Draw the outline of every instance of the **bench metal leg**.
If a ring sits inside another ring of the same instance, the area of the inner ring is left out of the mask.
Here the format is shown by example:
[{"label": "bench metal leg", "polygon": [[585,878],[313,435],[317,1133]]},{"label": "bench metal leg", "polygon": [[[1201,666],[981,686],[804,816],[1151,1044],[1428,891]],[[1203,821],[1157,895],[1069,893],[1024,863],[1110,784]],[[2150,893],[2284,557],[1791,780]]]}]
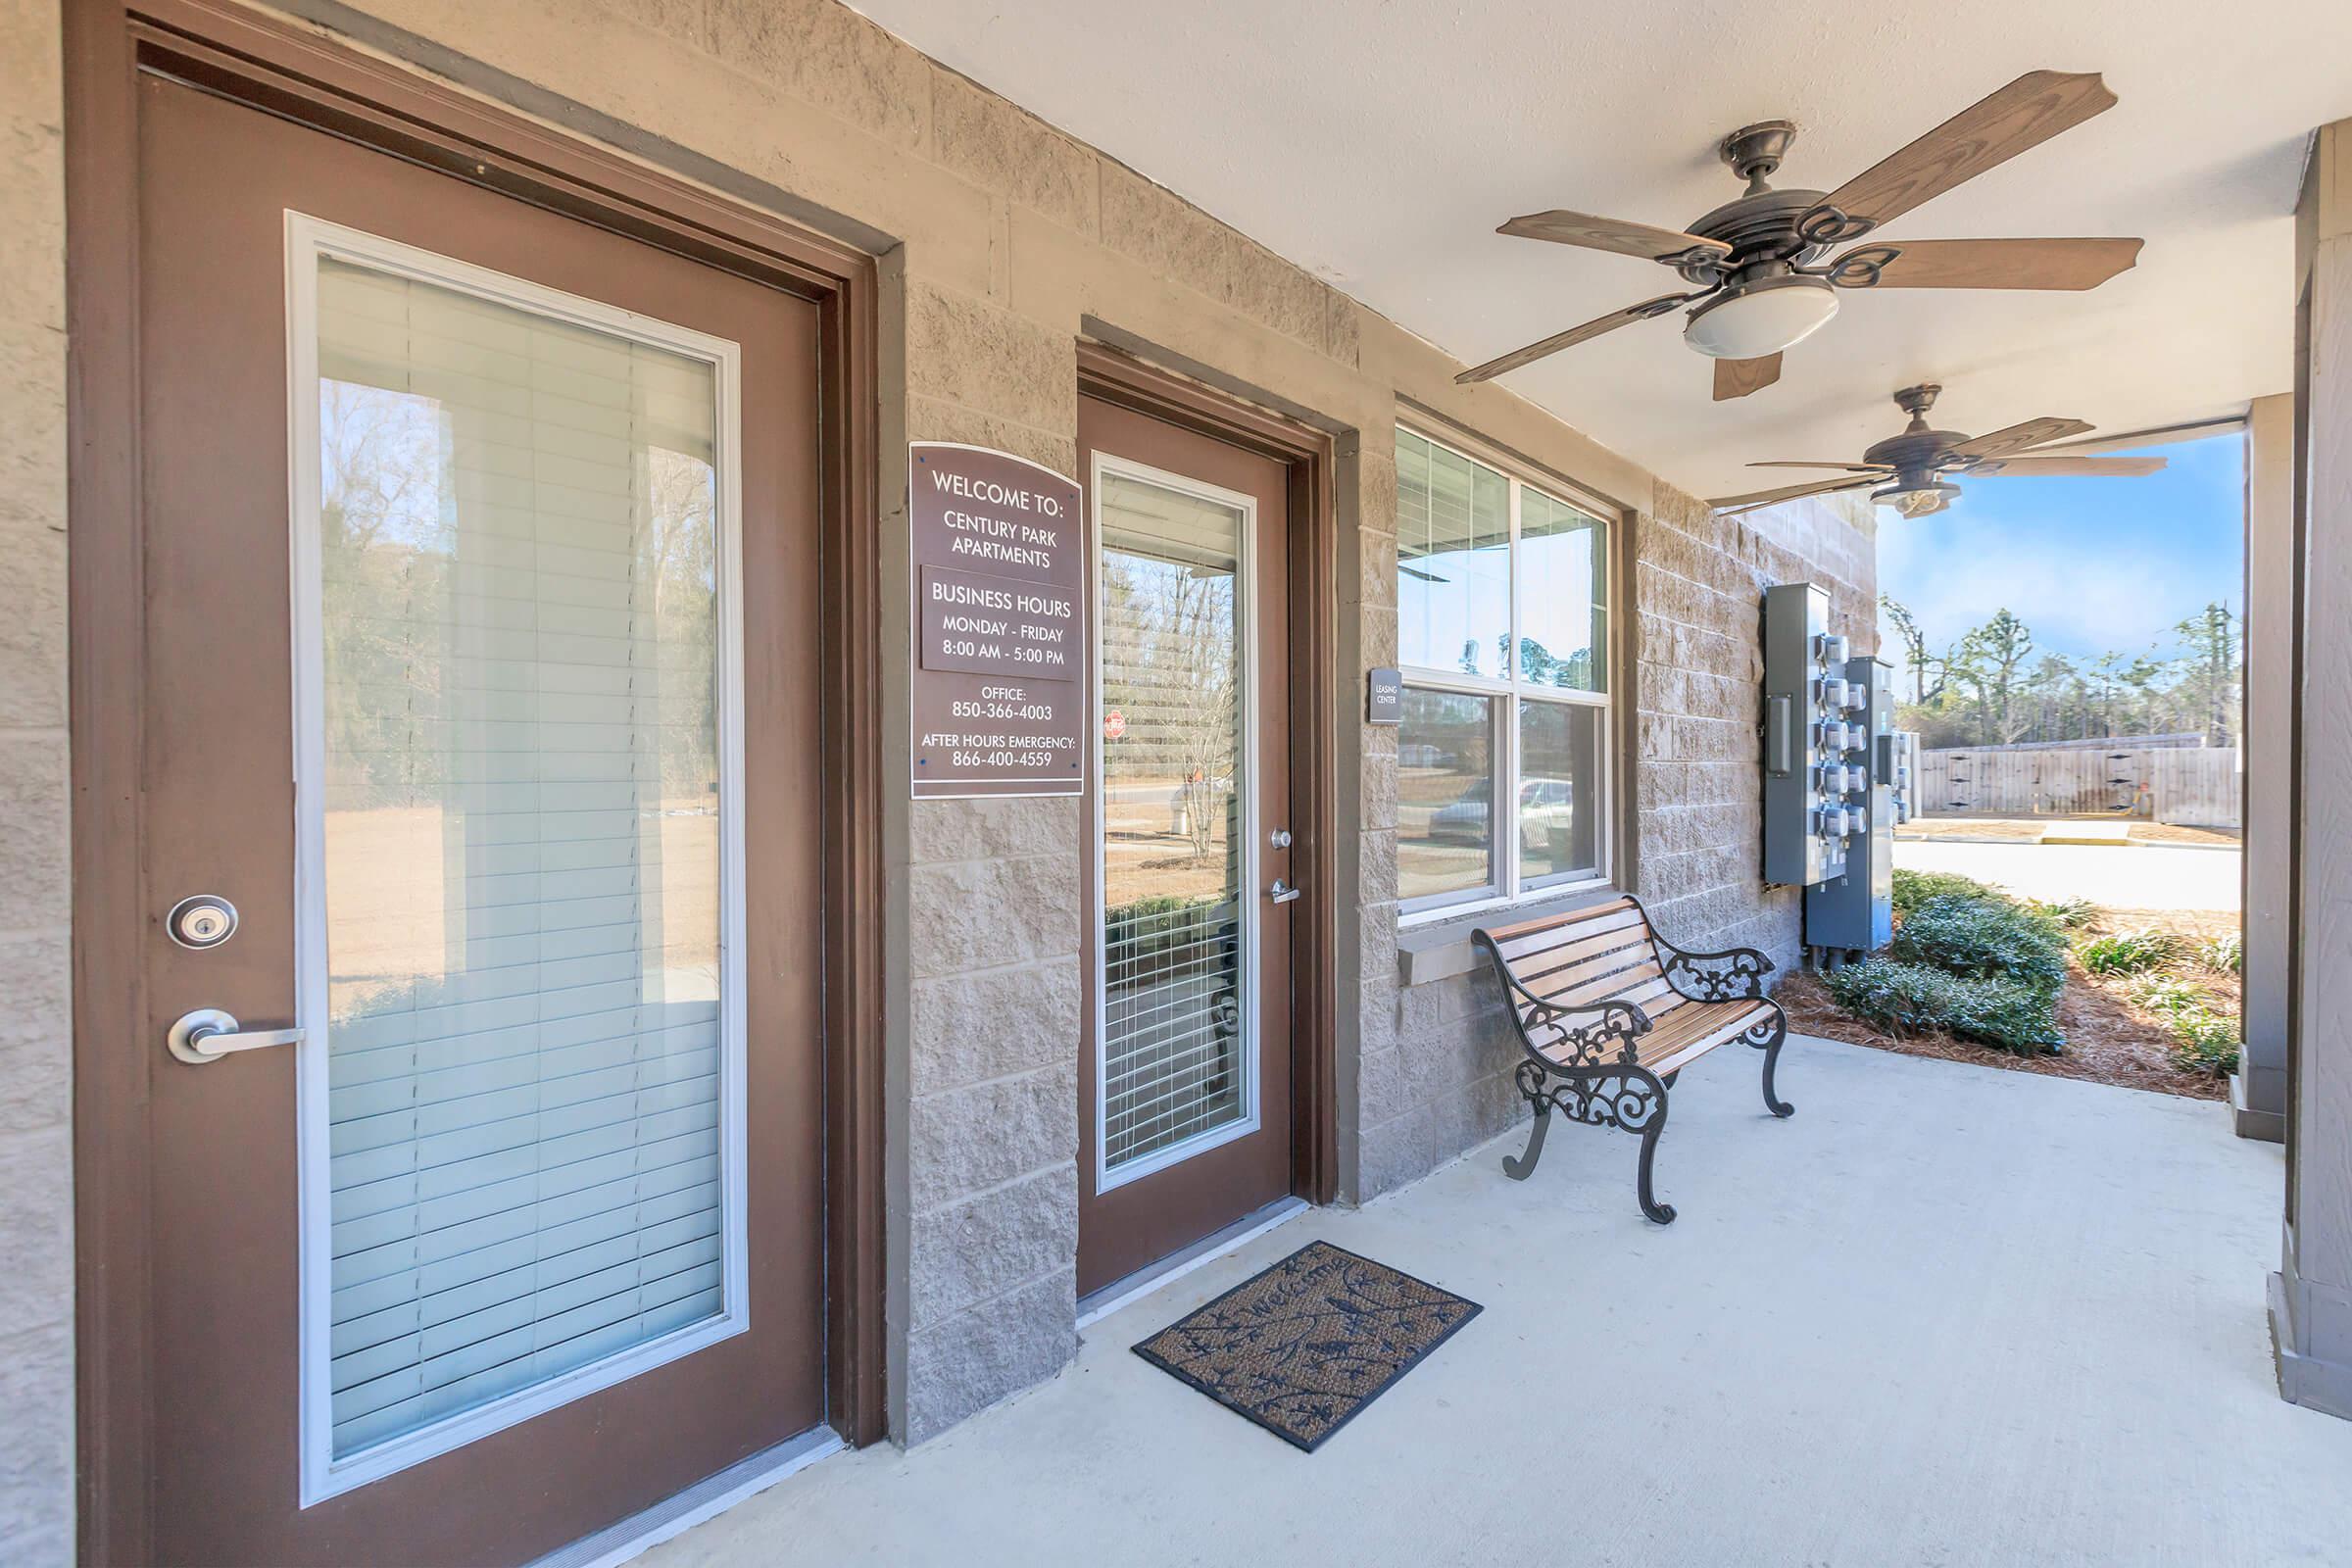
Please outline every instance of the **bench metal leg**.
[{"label": "bench metal leg", "polygon": [[1537,1106],[1529,1140],[1522,1153],[1515,1157],[1506,1153],[1502,1160],[1502,1167],[1506,1175],[1512,1179],[1524,1181],[1532,1174],[1541,1155],[1551,1119],[1551,1108],[1547,1103]]},{"label": "bench metal leg", "polygon": [[1656,1224],[1667,1225],[1675,1221],[1678,1211],[1670,1204],[1660,1203],[1655,1200],[1652,1180],[1654,1152],[1667,1120],[1668,1099],[1662,1089],[1656,1097],[1654,1109],[1641,1128],[1642,1140],[1638,1171],[1638,1198],[1644,1215]]},{"label": "bench metal leg", "polygon": [[1776,1004],[1774,1015],[1768,1026],[1760,1024],[1748,1031],[1745,1036],[1749,1044],[1765,1053],[1762,1074],[1762,1091],[1765,1103],[1774,1116],[1784,1118],[1793,1115],[1795,1107],[1778,1098],[1775,1091],[1775,1077],[1778,1055],[1787,1036],[1787,1019]]}]

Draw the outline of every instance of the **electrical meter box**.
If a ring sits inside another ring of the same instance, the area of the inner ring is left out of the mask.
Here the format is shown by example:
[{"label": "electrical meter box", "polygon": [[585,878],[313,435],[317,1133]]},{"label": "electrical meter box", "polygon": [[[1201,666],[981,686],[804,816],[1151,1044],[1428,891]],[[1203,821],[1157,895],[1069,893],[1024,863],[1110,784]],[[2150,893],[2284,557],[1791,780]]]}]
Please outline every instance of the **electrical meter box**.
[{"label": "electrical meter box", "polygon": [[1854,700],[1847,736],[1858,729],[1861,746],[1839,755],[1839,781],[1848,787],[1840,809],[1860,816],[1844,843],[1843,867],[1805,890],[1803,914],[1804,942],[1817,957],[1836,962],[1858,957],[1885,946],[1892,936],[1891,905],[1893,833],[1909,767],[1900,734],[1894,730],[1891,667],[1872,657],[1849,660],[1838,672],[1844,689]]},{"label": "electrical meter box", "polygon": [[1764,619],[1764,880],[1769,883],[1807,887],[1845,874],[1849,842],[1863,830],[1862,790],[1867,694],[1849,683],[1846,639],[1829,633],[1829,595],[1810,583],[1775,585],[1766,590]]},{"label": "electrical meter box", "polygon": [[1894,771],[1892,781],[1894,801],[1894,821],[1898,825],[1909,821],[1923,809],[1918,795],[1920,773],[1920,735],[1917,731],[1894,731]]}]

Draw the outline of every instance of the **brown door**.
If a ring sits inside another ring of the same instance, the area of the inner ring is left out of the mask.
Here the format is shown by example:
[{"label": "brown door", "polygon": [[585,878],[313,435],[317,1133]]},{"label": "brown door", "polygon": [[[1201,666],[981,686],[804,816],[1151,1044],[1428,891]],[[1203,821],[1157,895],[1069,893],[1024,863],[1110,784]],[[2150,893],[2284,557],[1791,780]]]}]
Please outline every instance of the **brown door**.
[{"label": "brown door", "polygon": [[139,1120],[153,1152],[151,1504],[159,1558],[177,1563],[525,1562],[821,1420],[820,1066],[817,627],[816,314],[807,302],[151,75],[139,84],[145,677],[147,943],[147,1100],[108,1112]]},{"label": "brown door", "polygon": [[1093,862],[1084,905],[1089,970],[1089,1036],[1081,1054],[1079,1293],[1092,1293],[1149,1266],[1292,1192],[1293,1054],[1291,950],[1294,916],[1289,696],[1288,469],[1280,463],[1092,397],[1080,400],[1080,454],[1095,551],[1101,760],[1086,818]]}]

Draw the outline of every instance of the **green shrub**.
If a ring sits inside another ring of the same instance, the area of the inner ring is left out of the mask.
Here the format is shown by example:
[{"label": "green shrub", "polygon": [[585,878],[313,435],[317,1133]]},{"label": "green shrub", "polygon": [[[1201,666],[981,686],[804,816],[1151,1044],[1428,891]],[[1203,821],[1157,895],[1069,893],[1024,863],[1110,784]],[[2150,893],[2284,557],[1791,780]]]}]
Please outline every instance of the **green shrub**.
[{"label": "green shrub", "polygon": [[[1105,944],[1123,964],[1178,964],[1180,972],[1194,972],[1216,963],[1218,955],[1208,912],[1221,902],[1212,896],[1194,898],[1157,894],[1115,906],[1105,911]],[[1229,921],[1228,911],[1215,911]]]},{"label": "green shrub", "polygon": [[2133,932],[2118,933],[2088,939],[2078,946],[2076,955],[2086,970],[2100,975],[2119,975],[2136,973],[2171,962],[2180,956],[2180,945],[2174,935],[2148,926]]},{"label": "green shrub", "polygon": [[2064,1042],[2055,1013],[2055,992],[2004,979],[1956,975],[1930,963],[1877,957],[1831,971],[1823,979],[1834,998],[1850,1013],[1903,1036],[1939,1031],[2024,1054],[2058,1053]]},{"label": "green shrub", "polygon": [[2076,896],[2053,901],[2029,900],[2027,904],[2028,909],[2050,924],[2064,930],[2077,930],[2088,925],[2098,912],[2098,906],[2085,897]]},{"label": "green shrub", "polygon": [[2169,1020],[2176,1038],[2171,1053],[2174,1063],[2183,1069],[2221,1078],[2237,1070],[2240,1047],[2240,1029],[2238,1020],[2199,1004],[2173,1011]]},{"label": "green shrub", "polygon": [[2204,1007],[2207,1004],[2204,995],[2192,984],[2180,978],[2152,972],[2142,972],[2126,987],[2126,994],[2132,1003],[2148,1010],[2171,1015],[2188,1009]]},{"label": "green shrub", "polygon": [[2216,973],[2241,973],[2243,963],[2243,941],[2240,933],[2230,933],[2197,944],[2193,951],[2194,959],[2203,967]]},{"label": "green shrub", "polygon": [[1985,900],[1946,895],[1928,900],[1913,910],[1896,932],[1887,952],[1893,959],[1933,965],[1958,977],[2009,981],[2054,998],[2065,978],[2065,942],[2050,925],[2004,899]]},{"label": "green shrub", "polygon": [[1896,867],[1892,873],[1891,906],[1896,914],[1907,917],[1918,907],[1931,900],[1943,897],[1998,901],[2004,897],[1995,888],[1954,873],[1926,872]]}]

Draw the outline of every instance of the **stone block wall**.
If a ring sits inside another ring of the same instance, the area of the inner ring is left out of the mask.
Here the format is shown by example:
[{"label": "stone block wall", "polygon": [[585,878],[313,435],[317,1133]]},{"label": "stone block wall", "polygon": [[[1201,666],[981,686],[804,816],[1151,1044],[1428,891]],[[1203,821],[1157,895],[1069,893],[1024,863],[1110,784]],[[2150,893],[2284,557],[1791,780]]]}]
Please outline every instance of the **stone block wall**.
[{"label": "stone block wall", "polygon": [[[1618,882],[1642,897],[1663,933],[1692,949],[1756,946],[1787,970],[1798,958],[1800,900],[1797,890],[1762,886],[1760,803],[1761,593],[1765,585],[1810,578],[1831,594],[1833,623],[1860,653],[1875,650],[1875,523],[1868,501],[1808,500],[1740,516],[1724,516],[1661,481],[1631,520],[1631,642],[1617,699],[1632,702],[1633,755],[1630,795],[1636,812],[1631,866]],[[1469,920],[1447,923],[1418,984],[1374,986],[1379,945],[1396,948],[1393,731],[1384,772],[1366,774],[1366,840],[1384,839],[1385,858],[1366,855],[1361,889],[1368,906],[1385,897],[1385,914],[1366,913],[1361,1073],[1359,1200],[1390,1190],[1503,1132],[1527,1113],[1510,1078],[1521,1054],[1494,982],[1464,947]],[[1373,830],[1375,789],[1385,787],[1387,831]]]},{"label": "stone block wall", "polygon": [[1868,500],[1806,500],[1738,516],[1716,516],[1701,503],[1661,484],[1638,542],[1635,629],[1640,729],[1637,872],[1634,885],[1660,927],[1680,945],[1699,949],[1749,946],[1763,950],[1786,971],[1798,956],[1799,891],[1761,885],[1761,592],[1771,584],[1811,579],[1830,592],[1832,629],[1846,635],[1857,655],[1876,651],[1875,522]]},{"label": "stone block wall", "polygon": [[[1820,519],[1732,525],[1497,385],[1456,387],[1447,357],[1135,172],[1070,138],[828,0],[277,0],[282,14],[871,251],[881,259],[881,390],[886,771],[906,777],[906,440],[953,440],[1005,449],[1067,473],[1076,466],[1076,343],[1092,337],[1330,432],[1337,457],[1340,624],[1332,677],[1344,697],[1396,656],[1395,427],[1400,401],[1567,476],[1628,519],[1634,648],[1620,700],[1639,703],[1644,758],[1623,802],[1647,813],[1630,873],[1703,934],[1752,930],[1786,947],[1787,910],[1756,896],[1735,745],[1742,690],[1752,708],[1753,625],[1736,626],[1740,584],[1827,553],[1868,623],[1868,552]],[[906,801],[902,787],[885,805],[890,1200],[889,1353],[895,1434],[915,1443],[1064,1366],[1075,1347],[1077,1059],[1083,1006],[1077,893],[1086,855],[1070,801]],[[0,1296],[0,1407],[23,1415],[0,1432],[0,1529],[71,1550],[71,1284],[67,1199],[62,329],[55,6],[23,0],[0,9],[11,157],[0,177],[10,418],[0,423],[10,614],[0,616],[0,831],[27,924],[0,932],[0,966],[33,1021],[0,1042],[11,1071],[0,1117],[0,1234],[19,1260]],[[1385,1192],[1509,1124],[1507,1042],[1471,977],[1401,988],[1397,960],[1395,736],[1342,701],[1337,1126],[1344,1199]]]},{"label": "stone block wall", "polygon": [[0,6],[0,875],[9,891],[9,913],[0,919],[0,1558],[30,1563],[71,1561],[74,1537],[71,1070],[70,878],[66,626],[67,577],[61,49],[58,6],[41,0],[17,0]]}]

